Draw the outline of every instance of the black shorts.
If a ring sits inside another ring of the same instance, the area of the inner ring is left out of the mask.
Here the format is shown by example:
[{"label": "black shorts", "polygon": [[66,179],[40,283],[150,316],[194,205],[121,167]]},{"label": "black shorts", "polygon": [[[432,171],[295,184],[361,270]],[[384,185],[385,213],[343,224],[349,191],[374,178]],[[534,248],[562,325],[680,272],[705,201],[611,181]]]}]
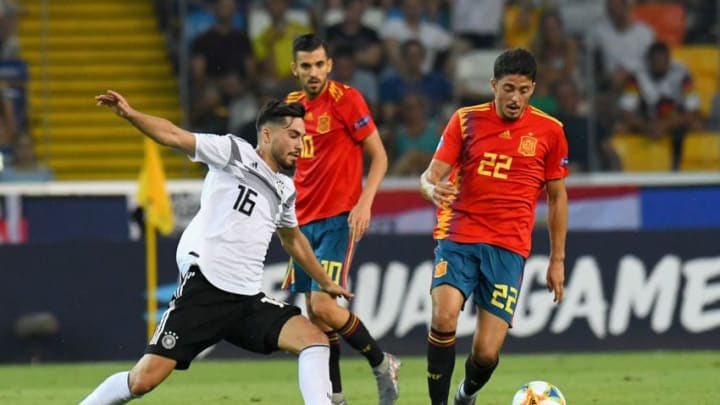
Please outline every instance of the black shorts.
[{"label": "black shorts", "polygon": [[144,351],[177,360],[176,369],[187,369],[192,361],[202,350],[222,340],[253,352],[267,354],[278,350],[277,342],[283,325],[292,317],[301,314],[301,310],[295,306],[269,298],[262,293],[252,296],[241,295],[222,291],[208,282],[197,266],[192,266],[182,279],[158,325],[152,338]]}]

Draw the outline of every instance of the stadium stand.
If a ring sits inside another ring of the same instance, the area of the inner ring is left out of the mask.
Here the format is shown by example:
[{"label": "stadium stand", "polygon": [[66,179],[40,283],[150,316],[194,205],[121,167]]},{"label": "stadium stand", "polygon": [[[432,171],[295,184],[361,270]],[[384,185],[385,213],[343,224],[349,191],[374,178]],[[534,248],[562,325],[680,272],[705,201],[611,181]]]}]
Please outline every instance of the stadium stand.
[{"label": "stadium stand", "polygon": [[[37,154],[51,166],[59,180],[132,179],[137,177],[143,158],[142,137],[116,117],[97,111],[93,97],[108,88],[126,93],[131,103],[140,110],[168,118],[177,123],[182,119],[176,82],[167,55],[167,51],[154,14],[152,2],[117,0],[95,1],[47,2],[47,19],[43,17],[43,2],[25,0],[20,2],[26,13],[19,26],[22,56],[30,66],[30,80],[28,92],[29,130],[35,139]],[[202,168],[190,162],[184,157],[166,148],[162,153],[168,178],[199,176]]]},{"label": "stadium stand", "polygon": [[633,9],[633,15],[635,19],[639,20],[652,27],[655,31],[656,39],[661,41],[672,47],[682,45],[686,34],[685,11],[683,4],[671,3],[644,3],[635,5]]},{"label": "stadium stand", "polygon": [[692,132],[687,135],[685,139],[681,164],[681,170],[686,171],[720,171],[720,133],[714,132]]},{"label": "stadium stand", "polygon": [[704,117],[708,117],[711,110],[713,97],[718,88],[718,74],[720,67],[720,51],[716,45],[685,45],[672,48],[672,58],[682,62],[686,65],[692,74],[695,83],[695,87],[700,99],[701,105],[700,110]]},{"label": "stadium stand", "polygon": [[645,135],[639,134],[616,134],[609,140],[612,146],[618,155],[620,159],[623,171],[630,172],[645,172],[670,171],[672,166],[671,159],[671,143],[669,137],[663,137],[658,140],[654,140]]}]

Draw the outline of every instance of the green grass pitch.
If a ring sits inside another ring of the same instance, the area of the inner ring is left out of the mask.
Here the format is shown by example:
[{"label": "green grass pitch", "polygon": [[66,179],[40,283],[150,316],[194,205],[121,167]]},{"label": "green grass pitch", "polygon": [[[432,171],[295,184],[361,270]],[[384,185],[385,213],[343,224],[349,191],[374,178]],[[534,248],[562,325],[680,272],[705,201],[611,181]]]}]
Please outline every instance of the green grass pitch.
[{"label": "green grass pitch", "polygon": [[[570,405],[593,405],[670,404],[714,405],[720,403],[720,351],[665,352],[589,354],[504,355],[494,376],[478,398],[478,405],[509,405],[514,392],[524,382],[539,379],[554,383],[563,391]],[[141,400],[134,402],[140,405],[166,404],[181,405],[185,404],[222,405],[226,404],[281,405],[302,404],[297,386],[297,365],[294,357],[281,357],[264,360],[197,360],[188,371],[173,373],[165,383]],[[58,405],[76,404],[110,373],[129,368],[133,363],[4,365],[0,367],[0,404],[17,405]],[[364,359],[349,356],[342,363],[344,390],[351,405],[377,405],[374,381]],[[423,357],[404,357],[400,374],[401,394],[398,404],[417,405],[428,404],[425,374],[425,361]],[[462,377],[465,357],[459,356],[456,363],[452,391]]]}]

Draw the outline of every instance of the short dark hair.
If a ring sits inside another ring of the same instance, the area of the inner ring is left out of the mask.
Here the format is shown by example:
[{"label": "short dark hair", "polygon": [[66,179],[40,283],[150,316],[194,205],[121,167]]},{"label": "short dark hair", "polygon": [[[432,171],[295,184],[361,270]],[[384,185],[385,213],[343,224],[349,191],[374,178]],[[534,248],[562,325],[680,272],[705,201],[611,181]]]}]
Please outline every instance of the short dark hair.
[{"label": "short dark hair", "polygon": [[648,59],[652,58],[653,56],[657,54],[670,55],[670,50],[669,46],[665,43],[661,41],[657,41],[652,43],[648,49],[647,54]]},{"label": "short dark hair", "polygon": [[499,80],[505,76],[515,74],[525,76],[529,78],[534,82],[536,77],[537,69],[537,65],[534,56],[528,50],[521,48],[515,48],[503,52],[496,58],[493,69],[494,79]]},{"label": "short dark hair", "polygon": [[313,33],[298,35],[293,42],[293,59],[296,59],[297,53],[301,51],[306,52],[311,52],[316,50],[322,47],[325,50],[326,54],[329,54],[328,49],[328,45],[322,38],[317,35]]},{"label": "short dark hair", "polygon": [[287,103],[281,100],[275,99],[270,99],[259,110],[256,120],[256,129],[259,131],[262,126],[268,123],[274,124],[285,127],[289,125],[288,118],[303,118],[305,114],[305,108],[303,104],[298,102]]}]

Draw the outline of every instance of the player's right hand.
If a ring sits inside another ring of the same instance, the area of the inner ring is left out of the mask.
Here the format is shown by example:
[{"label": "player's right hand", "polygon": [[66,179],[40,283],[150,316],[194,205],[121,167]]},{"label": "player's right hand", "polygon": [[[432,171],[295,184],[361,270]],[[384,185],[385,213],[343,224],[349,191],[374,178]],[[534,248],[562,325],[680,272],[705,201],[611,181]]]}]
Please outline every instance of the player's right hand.
[{"label": "player's right hand", "polygon": [[436,184],[433,190],[432,196],[432,200],[435,204],[435,205],[439,206],[445,203],[449,204],[455,199],[459,191],[454,184],[446,181],[441,181]]},{"label": "player's right hand", "polygon": [[330,285],[323,287],[323,290],[332,296],[335,297],[341,296],[348,300],[348,301],[352,299],[354,295],[350,292],[344,288],[336,284],[332,283]]}]

